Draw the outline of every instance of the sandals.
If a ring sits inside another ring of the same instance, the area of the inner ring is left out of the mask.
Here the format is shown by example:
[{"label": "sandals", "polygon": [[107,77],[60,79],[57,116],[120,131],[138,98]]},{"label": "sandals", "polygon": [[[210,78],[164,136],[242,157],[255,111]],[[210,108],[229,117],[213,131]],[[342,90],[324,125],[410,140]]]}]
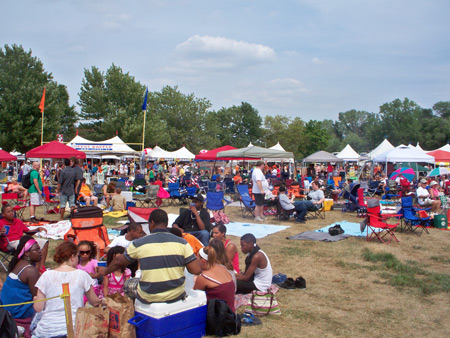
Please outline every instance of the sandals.
[{"label": "sandals", "polygon": [[254,316],[255,315],[249,312],[244,312],[242,315],[241,322],[243,326],[250,326],[259,325],[261,324],[261,320],[258,318]]}]

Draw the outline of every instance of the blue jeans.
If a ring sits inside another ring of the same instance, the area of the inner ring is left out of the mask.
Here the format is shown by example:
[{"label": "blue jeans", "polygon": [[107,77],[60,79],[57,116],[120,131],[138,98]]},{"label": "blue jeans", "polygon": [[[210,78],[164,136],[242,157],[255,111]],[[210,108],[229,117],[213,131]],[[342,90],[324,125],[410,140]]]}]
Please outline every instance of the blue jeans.
[{"label": "blue jeans", "polygon": [[302,200],[304,201],[298,201],[294,203],[295,209],[297,212],[297,220],[305,221],[305,216],[308,210],[315,210],[318,208],[317,207],[312,201],[306,200]]},{"label": "blue jeans", "polygon": [[189,233],[196,237],[205,247],[208,246],[210,237],[210,232],[206,230],[201,230],[199,231],[190,231]]}]

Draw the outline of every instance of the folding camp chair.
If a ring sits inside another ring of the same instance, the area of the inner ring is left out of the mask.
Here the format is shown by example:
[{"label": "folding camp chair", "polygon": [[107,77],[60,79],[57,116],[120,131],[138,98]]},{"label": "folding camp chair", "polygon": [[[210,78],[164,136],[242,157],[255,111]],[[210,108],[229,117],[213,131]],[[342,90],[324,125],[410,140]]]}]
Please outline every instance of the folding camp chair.
[{"label": "folding camp chair", "polygon": [[[54,199],[55,195],[50,193],[50,189],[48,186],[44,186],[43,188],[44,200],[43,204],[45,208],[45,213],[49,214],[53,213],[58,215],[60,211],[59,207],[60,203],[60,200],[58,200]],[[60,206],[64,208],[67,206]]]},{"label": "folding camp chair", "polygon": [[133,196],[133,198],[136,202],[137,203],[137,207],[143,207],[146,205],[144,204],[149,204],[151,206],[157,207],[156,200],[157,202],[158,197],[157,195],[160,187],[157,185],[149,185],[147,189],[147,194],[143,195],[137,195]]},{"label": "folding camp chair", "polygon": [[224,193],[223,191],[215,192],[209,192],[208,190],[206,197],[206,209],[213,211],[225,210],[225,206],[223,202],[224,200]]},{"label": "folding camp chair", "polygon": [[322,204],[320,207],[321,208],[313,209],[308,209],[306,214],[305,217],[305,218],[312,219],[319,219],[317,218],[325,219],[325,209],[323,203]]},{"label": "folding camp chair", "polygon": [[[426,211],[430,210],[431,208],[420,209],[413,207],[413,201],[412,197],[408,196],[408,197],[401,197],[402,207],[402,215],[401,222],[402,220],[401,232],[410,231],[420,236],[424,232],[429,233],[427,227],[431,222],[430,216],[426,215]],[[425,214],[422,217],[421,214]]]},{"label": "folding camp chair", "polygon": [[76,244],[83,240],[94,241],[100,249],[100,256],[103,255],[105,247],[109,245],[110,243],[107,233],[107,229],[103,224],[103,211],[98,207],[90,206],[80,208],[76,208],[71,211],[71,219],[72,227],[64,236],[64,240],[72,240]]},{"label": "folding camp chair", "polygon": [[178,183],[168,183],[169,193],[170,193],[170,197],[172,204],[176,202],[174,201],[178,201],[179,204],[184,204],[186,199],[187,195],[185,191],[180,190],[180,184]]},{"label": "folding camp chair", "polygon": [[276,215],[279,220],[289,220],[291,216],[295,213],[295,209],[287,210],[282,208],[279,198],[277,197],[276,199],[277,211]]},{"label": "folding camp chair", "polygon": [[243,218],[247,215],[252,216],[254,217],[254,213],[256,205],[254,201],[250,197],[248,185],[236,185],[237,189],[240,196],[240,204]]},{"label": "folding camp chair", "polygon": [[[380,241],[385,244],[389,244],[393,240],[399,242],[395,235],[395,231],[401,221],[393,224],[386,223],[386,220],[392,218],[398,218],[402,215],[381,214],[380,200],[373,198],[375,199],[369,199],[367,203],[367,222],[366,227],[367,231],[366,236],[367,241],[372,241],[375,239],[381,240]],[[387,235],[388,239],[384,239]]]},{"label": "folding camp chair", "polygon": [[19,200],[18,198],[18,194],[16,193],[4,193],[0,196],[2,196],[2,201],[3,205],[8,204],[12,206],[17,218],[18,218],[22,220],[24,219],[23,213],[26,208],[27,207],[20,204],[23,200]]},{"label": "folding camp chair", "polygon": [[210,192],[215,192],[217,187],[217,181],[208,181],[207,186],[207,191]]},{"label": "folding camp chair", "polygon": [[228,194],[235,194],[236,192],[235,188],[235,184],[233,180],[229,181],[225,181],[225,192]]},{"label": "folding camp chair", "polygon": [[187,187],[186,189],[186,193],[188,198],[192,198],[193,196],[197,194],[197,187],[195,186],[191,186],[193,187]]},{"label": "folding camp chair", "polygon": [[366,217],[367,213],[367,205],[364,200],[364,189],[362,188],[360,188],[357,190],[358,200],[357,217]]}]

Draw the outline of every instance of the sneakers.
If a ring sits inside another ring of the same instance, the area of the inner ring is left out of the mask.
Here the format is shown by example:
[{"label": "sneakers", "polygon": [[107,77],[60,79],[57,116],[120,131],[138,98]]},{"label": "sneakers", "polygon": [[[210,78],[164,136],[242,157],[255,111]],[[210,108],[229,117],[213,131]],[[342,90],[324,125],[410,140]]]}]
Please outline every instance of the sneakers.
[{"label": "sneakers", "polygon": [[37,221],[35,217],[30,217],[30,218],[29,222],[32,223],[39,223],[38,219]]},{"label": "sneakers", "polygon": [[280,287],[286,289],[292,290],[296,288],[295,281],[294,282],[293,278],[287,278],[284,282],[280,284]]},{"label": "sneakers", "polygon": [[265,220],[259,216],[256,216],[254,220],[256,222],[262,222]]},{"label": "sneakers", "polygon": [[264,221],[266,220],[266,216],[262,215],[262,216],[259,217]]},{"label": "sneakers", "polygon": [[307,222],[303,219],[296,219],[296,222],[300,223],[304,223]]},{"label": "sneakers", "polygon": [[294,283],[296,288],[298,288],[302,289],[306,288],[306,280],[301,276],[299,276],[295,281]]}]

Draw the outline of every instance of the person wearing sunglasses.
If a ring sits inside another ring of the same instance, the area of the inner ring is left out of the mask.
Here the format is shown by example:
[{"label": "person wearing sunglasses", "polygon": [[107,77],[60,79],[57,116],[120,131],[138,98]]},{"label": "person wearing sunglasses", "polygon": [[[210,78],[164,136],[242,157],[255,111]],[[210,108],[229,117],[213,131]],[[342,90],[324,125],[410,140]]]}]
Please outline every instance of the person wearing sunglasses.
[{"label": "person wearing sunglasses", "polygon": [[96,244],[91,241],[83,240],[78,245],[78,252],[79,262],[76,268],[84,271],[88,273],[94,280],[93,288],[96,295],[99,296],[101,292],[101,288],[97,280],[99,276],[96,272],[96,268],[98,265],[99,255],[99,251]]}]

